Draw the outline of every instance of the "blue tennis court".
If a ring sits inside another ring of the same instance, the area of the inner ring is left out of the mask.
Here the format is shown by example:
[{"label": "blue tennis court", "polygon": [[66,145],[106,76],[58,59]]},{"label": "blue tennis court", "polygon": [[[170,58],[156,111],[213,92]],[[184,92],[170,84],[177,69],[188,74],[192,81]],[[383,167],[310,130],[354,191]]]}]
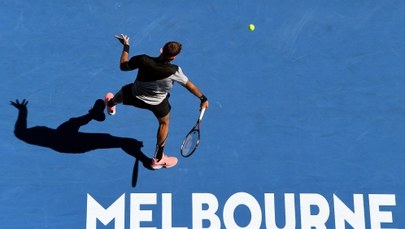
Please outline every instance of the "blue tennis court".
[{"label": "blue tennis court", "polygon": [[[121,0],[88,1],[5,0],[0,3],[0,63],[3,97],[0,106],[0,154],[0,227],[9,229],[44,228],[54,229],[147,228],[181,229],[194,228],[260,229],[265,228],[360,228],[404,228],[405,162],[405,3],[399,0],[319,1],[270,0],[234,1],[137,1]],[[153,171],[144,166],[154,154],[157,122],[152,113],[128,106],[118,106],[116,115],[101,121],[92,120],[87,113],[98,99],[103,99],[106,92],[115,92],[135,79],[136,72],[120,72],[119,63],[122,46],[113,36],[121,33],[129,35],[131,43],[130,56],[144,53],[158,57],[160,48],[168,41],[175,40],[183,43],[183,50],[173,63],[180,65],[184,72],[208,97],[210,105],[201,124],[201,143],[195,154],[188,158],[180,157],[180,146],[185,136],[195,123],[199,114],[199,100],[178,84],[173,87],[170,100],[172,107],[169,137],[165,150],[168,155],[178,156],[179,162],[174,168]],[[247,28],[252,22],[256,26],[253,32]]]}]

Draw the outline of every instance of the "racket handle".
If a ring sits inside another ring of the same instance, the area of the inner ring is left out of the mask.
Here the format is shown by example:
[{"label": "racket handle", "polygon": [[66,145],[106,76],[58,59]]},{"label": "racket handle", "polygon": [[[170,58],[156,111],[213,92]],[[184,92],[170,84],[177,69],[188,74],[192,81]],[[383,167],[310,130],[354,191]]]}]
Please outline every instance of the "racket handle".
[{"label": "racket handle", "polygon": [[202,108],[200,112],[199,120],[202,120],[203,117],[205,112],[206,108]]}]

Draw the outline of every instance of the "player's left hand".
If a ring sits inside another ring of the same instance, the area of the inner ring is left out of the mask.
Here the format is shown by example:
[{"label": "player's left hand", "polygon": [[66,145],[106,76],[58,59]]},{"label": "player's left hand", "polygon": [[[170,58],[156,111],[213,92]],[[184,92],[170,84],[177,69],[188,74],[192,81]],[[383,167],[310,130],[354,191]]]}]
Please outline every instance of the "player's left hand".
[{"label": "player's left hand", "polygon": [[129,45],[129,39],[130,39],[127,35],[121,34],[120,36],[116,35],[114,37],[119,40],[121,44],[125,45]]}]

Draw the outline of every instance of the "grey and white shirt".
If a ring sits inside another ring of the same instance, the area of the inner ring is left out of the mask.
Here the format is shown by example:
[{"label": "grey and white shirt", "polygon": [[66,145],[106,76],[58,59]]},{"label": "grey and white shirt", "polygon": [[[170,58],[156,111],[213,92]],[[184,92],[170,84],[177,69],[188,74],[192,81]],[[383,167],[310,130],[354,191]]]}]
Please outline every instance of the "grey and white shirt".
[{"label": "grey and white shirt", "polygon": [[182,85],[186,84],[189,78],[183,73],[182,69],[178,66],[164,61],[158,57],[152,57],[145,55],[138,55],[131,58],[128,63],[128,67],[132,70],[138,69],[138,73],[134,83],[132,87],[132,92],[134,96],[148,104],[153,105],[157,105],[161,103],[166,97],[172,88],[174,83],[177,82]]}]

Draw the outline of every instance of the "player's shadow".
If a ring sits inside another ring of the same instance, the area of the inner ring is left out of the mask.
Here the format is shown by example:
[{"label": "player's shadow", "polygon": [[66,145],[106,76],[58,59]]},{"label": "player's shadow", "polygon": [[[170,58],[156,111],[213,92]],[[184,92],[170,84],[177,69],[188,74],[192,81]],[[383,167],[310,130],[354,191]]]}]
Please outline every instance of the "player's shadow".
[{"label": "player's shadow", "polygon": [[19,112],[14,131],[16,137],[25,142],[31,144],[49,148],[61,153],[68,153],[75,154],[84,153],[98,149],[104,149],[119,148],[135,158],[135,164],[133,169],[132,186],[135,187],[137,181],[138,161],[142,162],[145,168],[150,169],[150,163],[151,159],[146,156],[141,150],[143,146],[142,142],[132,138],[118,137],[105,133],[87,133],[79,132],[80,127],[84,126],[93,120],[100,121],[105,121],[105,116],[104,112],[105,106],[104,101],[100,99],[95,102],[95,103],[92,109],[90,109],[88,113],[78,117],[71,118],[55,129],[44,126],[27,127],[27,121],[28,111],[27,106],[28,102],[24,100],[20,102],[17,100],[10,103],[17,108]]}]

